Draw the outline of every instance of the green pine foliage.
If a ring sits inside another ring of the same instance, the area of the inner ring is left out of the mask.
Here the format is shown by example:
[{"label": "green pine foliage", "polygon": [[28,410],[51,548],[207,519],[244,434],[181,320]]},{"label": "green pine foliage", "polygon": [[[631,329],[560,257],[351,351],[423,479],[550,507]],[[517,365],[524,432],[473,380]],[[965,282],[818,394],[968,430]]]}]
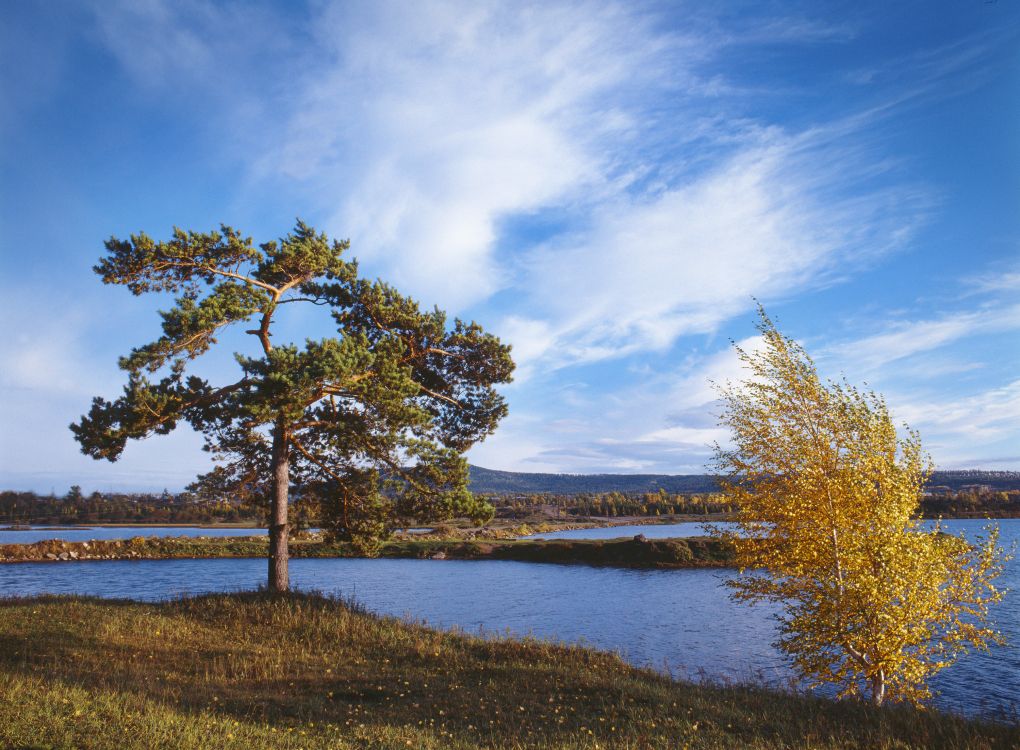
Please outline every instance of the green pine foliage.
[{"label": "green pine foliage", "polygon": [[[272,587],[286,588],[287,502],[292,493],[321,505],[323,522],[339,536],[370,548],[386,535],[395,518],[411,516],[424,521],[463,515],[485,521],[493,511],[467,491],[468,468],[462,452],[492,432],[507,408],[494,386],[510,381],[513,365],[508,347],[473,322],[449,321],[441,309],[426,311],[385,283],[360,278],[356,261],[344,259],[350,243],[331,240],[300,221],[290,235],[258,246],[229,226],[208,234],[175,229],[169,241],[157,242],[144,233],[106,242],[107,254],[94,269],[106,283],[126,286],[135,295],[161,291],[176,295],[176,305],[162,313],[162,336],[120,359],[129,379],[120,399],[95,398],[90,412],[70,427],[85,453],[97,459],[118,460],[129,440],[168,433],[184,422],[205,436],[205,448],[219,460],[214,470],[196,481],[195,491],[225,494],[271,506],[272,557],[284,566]],[[259,343],[258,355],[235,354],[240,376],[233,382],[215,385],[187,371],[191,362],[214,347],[221,329],[245,322]],[[333,338],[279,344],[272,339],[277,313],[287,304],[315,306],[330,311],[337,331]]]}]

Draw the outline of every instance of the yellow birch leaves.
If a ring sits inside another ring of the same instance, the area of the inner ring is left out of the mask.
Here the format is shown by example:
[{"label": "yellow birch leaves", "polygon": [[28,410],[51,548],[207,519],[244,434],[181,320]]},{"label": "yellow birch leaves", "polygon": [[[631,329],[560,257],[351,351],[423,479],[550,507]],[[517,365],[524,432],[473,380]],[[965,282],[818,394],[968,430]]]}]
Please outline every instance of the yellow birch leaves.
[{"label": "yellow birch leaves", "polygon": [[1001,638],[987,624],[989,607],[1003,597],[994,584],[1005,560],[994,530],[973,545],[938,528],[928,529],[914,519],[930,466],[916,431],[899,437],[882,396],[847,384],[821,381],[812,361],[800,345],[782,335],[761,309],[762,348],[752,351],[736,350],[749,376],[743,382],[718,386],[724,407],[719,421],[730,430],[732,446],[716,449],[716,469],[723,478],[724,492],[738,509],[735,529],[717,532],[734,545],[742,575],[731,583],[738,600],[780,602],[783,608],[780,645],[799,672],[814,684],[835,683],[844,695],[867,694],[876,705],[887,699],[919,702],[929,697],[928,678],[948,665],[967,647],[983,648]]}]

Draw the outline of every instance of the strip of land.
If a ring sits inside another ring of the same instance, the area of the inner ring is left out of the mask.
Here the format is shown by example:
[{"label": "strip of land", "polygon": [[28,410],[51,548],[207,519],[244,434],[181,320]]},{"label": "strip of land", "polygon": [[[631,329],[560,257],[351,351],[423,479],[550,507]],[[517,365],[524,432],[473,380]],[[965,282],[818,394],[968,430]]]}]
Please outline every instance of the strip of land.
[{"label": "strip of land", "polygon": [[[476,560],[502,560],[640,568],[677,568],[720,567],[732,564],[732,551],[724,542],[706,537],[675,539],[647,539],[639,537],[610,540],[462,540],[401,538],[383,544],[378,553],[380,557],[401,558]],[[85,542],[50,540],[27,544],[0,545],[0,563],[135,559],[238,558],[263,557],[268,556],[268,539],[264,536],[245,537],[137,537],[127,540],[104,540]],[[324,541],[314,536],[308,539],[295,538],[290,545],[290,556],[297,558],[324,558],[360,556],[358,551],[345,543]]]},{"label": "strip of land", "polygon": [[722,687],[676,682],[659,673],[630,667],[612,654],[530,640],[485,640],[367,614],[336,600],[309,595],[236,594],[207,596],[156,604],[60,597],[0,601],[0,747],[118,749],[153,748],[263,748],[500,749],[689,748],[693,750],[807,748],[822,750],[1002,749],[1018,747],[1020,732],[1016,727],[971,720],[903,706],[877,709],[855,701],[838,702],[750,687]]}]

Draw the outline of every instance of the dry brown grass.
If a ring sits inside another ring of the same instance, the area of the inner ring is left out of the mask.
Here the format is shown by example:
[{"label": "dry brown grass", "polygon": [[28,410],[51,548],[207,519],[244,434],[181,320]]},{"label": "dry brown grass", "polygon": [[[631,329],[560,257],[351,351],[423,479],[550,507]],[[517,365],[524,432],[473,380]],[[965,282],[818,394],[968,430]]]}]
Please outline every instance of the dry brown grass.
[{"label": "dry brown grass", "polygon": [[606,653],[527,640],[483,640],[368,615],[333,599],[310,595],[214,595],[155,605],[60,597],[0,602],[0,747],[150,748],[155,747],[334,748],[910,748],[1014,748],[1020,745],[1018,729],[900,707],[878,710],[856,703],[842,703],[751,688],[724,688],[677,683],[655,673],[632,668]]}]

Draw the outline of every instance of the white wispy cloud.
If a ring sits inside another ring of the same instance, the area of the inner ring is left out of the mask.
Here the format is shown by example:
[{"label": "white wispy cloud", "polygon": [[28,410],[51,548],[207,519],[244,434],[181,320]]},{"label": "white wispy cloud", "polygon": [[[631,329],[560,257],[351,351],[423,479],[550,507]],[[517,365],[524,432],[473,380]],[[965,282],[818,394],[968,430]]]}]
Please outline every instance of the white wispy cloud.
[{"label": "white wispy cloud", "polygon": [[1013,267],[1001,267],[993,271],[988,271],[971,277],[967,282],[972,288],[969,294],[991,294],[1015,292],[1020,294],[1020,265]]},{"label": "white wispy cloud", "polygon": [[[716,443],[725,444],[728,435],[718,425],[719,402],[716,386],[741,380],[745,374],[733,345],[723,344],[716,351],[690,355],[681,367],[664,371],[650,371],[632,379],[631,383],[607,393],[597,388],[573,387],[522,413],[517,409],[488,441],[471,452],[472,461],[482,465],[531,471],[697,473],[704,471]],[[752,336],[735,343],[751,353],[763,345],[760,336]]]},{"label": "white wispy cloud", "polygon": [[[233,108],[256,82],[244,77],[264,61],[284,52],[295,52],[285,33],[285,17],[272,11],[269,6],[255,3],[219,3],[206,0],[82,0],[91,18],[90,32],[114,57],[133,82],[143,90],[160,93],[185,87],[191,95],[218,94]],[[205,115],[213,114],[213,109],[204,107]]]},{"label": "white wispy cloud", "polygon": [[155,0],[144,2],[119,2],[115,1],[94,5],[97,32],[100,39],[114,54],[125,70],[143,85],[153,85],[171,80],[182,74],[197,78],[213,70],[213,47],[205,40],[209,30],[220,27],[225,18],[210,4],[199,2],[172,3]]},{"label": "white wispy cloud", "polygon": [[[256,7],[154,1],[106,6],[97,15],[98,33],[132,76],[150,86],[173,79],[201,86],[203,77],[236,108],[258,113],[244,137],[254,180],[282,180],[307,196],[334,235],[349,236],[365,265],[421,299],[455,311],[477,308],[503,289],[528,302],[496,324],[517,347],[526,377],[538,363],[547,368],[670,347],[683,334],[709,332],[749,306],[749,297],[782,295],[827,283],[908,240],[933,202],[930,190],[888,179],[891,162],[855,136],[881,114],[880,106],[794,132],[753,114],[764,91],[749,92],[721,75],[718,63],[737,50],[764,44],[839,44],[852,38],[855,30],[806,17],[775,17],[724,25],[702,8],[664,24],[662,11],[619,3],[324,3],[313,7],[304,30],[308,44],[267,86],[230,91],[231,74],[253,55],[209,30],[240,26],[248,43],[269,36],[276,18]],[[506,221],[550,209],[570,219],[554,237],[506,236]]]},{"label": "white wispy cloud", "polygon": [[[552,205],[587,199],[606,190],[616,168],[604,144],[629,137],[636,111],[620,102],[620,91],[662,84],[664,41],[651,34],[641,16],[612,5],[456,3],[330,3],[316,22],[323,60],[303,72],[291,117],[282,127],[279,145],[264,156],[258,167],[263,174],[280,172],[313,189],[336,232],[351,236],[357,255],[418,297],[460,310],[511,284],[510,269],[495,253],[501,220]],[[684,78],[684,70],[677,66],[670,74]],[[691,48],[693,40],[670,41]]]},{"label": "white wispy cloud", "polygon": [[960,441],[987,443],[1007,436],[1013,433],[1020,422],[1020,379],[969,396],[948,401],[943,400],[907,403],[896,406],[895,413],[907,422],[920,428],[928,428],[939,435],[939,443],[946,444],[950,437]]},{"label": "white wispy cloud", "polygon": [[[982,302],[979,306],[952,313],[882,325],[878,333],[837,342],[816,352],[808,342],[808,353],[815,353],[821,376],[836,379],[844,376],[858,385],[876,375],[876,387],[885,394],[895,419],[921,431],[925,446],[940,467],[1015,466],[1015,436],[1020,417],[1020,380],[997,381],[997,375],[982,373],[983,361],[961,361],[955,347],[962,341],[981,342],[998,356],[1011,356],[1020,365],[1020,306]],[[512,449],[504,455],[501,430],[474,460],[489,465],[526,469],[531,465],[578,472],[602,470],[675,473],[705,471],[713,443],[726,444],[728,436],[717,424],[721,407],[715,385],[738,383],[748,376],[733,346],[723,344],[713,351],[690,355],[674,372],[653,371],[608,394],[592,393],[587,401],[574,403],[569,433],[550,428],[548,419],[522,418],[521,429],[505,436]],[[751,336],[734,343],[751,353],[762,347],[761,337]],[[963,373],[974,375],[965,383],[957,382]]]},{"label": "white wispy cloud", "polygon": [[[849,37],[849,32],[806,19],[779,18],[753,29],[722,29],[700,17],[664,32],[653,13],[618,4],[581,3],[510,6],[483,3],[329,4],[315,23],[321,53],[296,82],[290,117],[276,134],[279,143],[259,160],[259,174],[285,174],[315,193],[336,232],[351,236],[358,257],[416,296],[458,311],[482,303],[502,289],[528,290],[534,317],[512,313],[504,328],[519,335],[525,363],[555,350],[552,366],[668,347],[683,333],[705,332],[746,307],[750,294],[780,294],[828,279],[837,265],[906,241],[931,199],[915,186],[863,186],[876,159],[850,153],[843,123],[838,146],[822,122],[808,133],[791,133],[746,115],[742,91],[712,69],[715,59],[738,46],[766,43],[808,43]],[[572,217],[573,228],[531,250],[531,238],[502,238],[503,221],[550,208]],[[686,146],[683,160],[662,158]]]},{"label": "white wispy cloud", "polygon": [[925,195],[906,189],[895,192],[896,212],[884,212],[891,196],[885,191],[845,196],[834,195],[837,185],[846,187],[850,168],[837,149],[824,145],[812,152],[795,139],[773,136],[725,161],[718,169],[653,197],[622,200],[599,207],[592,231],[535,252],[528,287],[535,290],[534,306],[554,321],[559,345],[554,349],[561,362],[596,360],[646,349],[665,350],[681,335],[711,332],[734,315],[752,307],[751,296],[774,297],[826,284],[863,261],[906,240],[926,208]]},{"label": "white wispy cloud", "polygon": [[1020,304],[1014,305],[992,305],[976,310],[968,310],[940,316],[936,318],[899,322],[879,333],[829,347],[823,354],[861,374],[873,372],[897,361],[944,347],[965,338],[1020,330]]},{"label": "white wispy cloud", "polygon": [[[667,353],[685,336],[710,334],[752,308],[752,295],[770,302],[839,282],[908,243],[939,203],[937,189],[906,178],[904,164],[888,154],[870,130],[900,108],[946,93],[940,81],[981,66],[985,47],[970,40],[903,60],[884,60],[850,77],[880,93],[870,100],[780,117],[794,84],[774,77],[733,81],[731,60],[755,45],[836,45],[852,42],[859,29],[803,17],[718,18],[709,7],[585,2],[319,2],[292,16],[258,4],[148,0],[141,2],[92,2],[92,33],[150,101],[169,94],[182,118],[194,118],[248,178],[231,201],[266,188],[308,207],[306,216],[335,236],[350,236],[364,267],[427,303],[477,317],[512,344],[519,366],[512,416],[473,454],[480,463],[504,468],[643,471],[700,470],[710,442],[720,437],[712,417],[716,397],[707,382],[740,378],[738,362],[729,347],[694,355],[676,372],[662,373]],[[1019,308],[995,305],[906,322],[823,350],[824,364],[852,363],[852,376],[1014,326]],[[1013,388],[995,386],[962,398],[942,419],[924,423],[938,434],[999,439],[998,408],[1012,415]],[[560,389],[554,399],[535,395],[568,368],[615,360],[633,364],[641,355],[654,364],[634,369],[632,384]],[[76,358],[57,339],[24,349],[7,367],[22,382],[49,360],[65,362],[46,375],[54,386],[72,388]],[[1016,287],[1012,270],[975,286],[982,294]],[[556,227],[532,232],[513,223],[553,214]],[[915,399],[904,413],[921,420],[936,402]]]},{"label": "white wispy cloud", "polygon": [[[1015,456],[1016,425],[1020,422],[1020,383],[1011,371],[983,372],[991,365],[1001,365],[1011,360],[1020,366],[1020,305],[986,298],[978,301],[964,296],[975,305],[954,312],[882,324],[879,332],[838,343],[821,350],[819,364],[831,377],[847,376],[853,383],[868,378],[886,397],[895,419],[920,431],[926,448],[940,467],[996,466],[984,460],[996,456]],[[970,356],[960,355],[960,346],[969,346]],[[1015,458],[1004,458],[1005,463],[1015,462]],[[960,283],[965,287],[971,282],[964,280]]]}]

